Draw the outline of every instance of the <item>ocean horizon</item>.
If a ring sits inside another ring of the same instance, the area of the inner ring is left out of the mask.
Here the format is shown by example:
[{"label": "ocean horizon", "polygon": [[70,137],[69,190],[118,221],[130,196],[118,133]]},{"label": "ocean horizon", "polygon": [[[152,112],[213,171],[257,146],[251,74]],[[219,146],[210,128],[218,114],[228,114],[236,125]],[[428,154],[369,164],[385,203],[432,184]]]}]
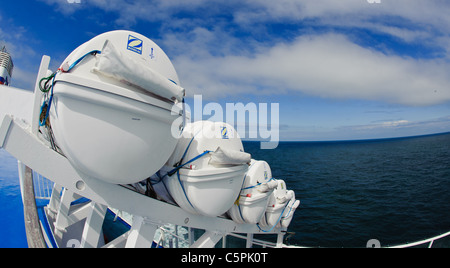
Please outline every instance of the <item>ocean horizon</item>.
[{"label": "ocean horizon", "polygon": [[[371,142],[384,141],[402,139],[417,138],[435,136],[450,134],[450,131],[446,131],[444,132],[440,132],[428,134],[413,135],[394,137],[369,138],[353,139],[338,139],[332,140],[334,139],[326,140],[280,140],[279,143],[344,143],[348,142],[352,143],[365,142]],[[242,139],[243,142],[255,143],[259,143],[265,140],[246,139]]]}]

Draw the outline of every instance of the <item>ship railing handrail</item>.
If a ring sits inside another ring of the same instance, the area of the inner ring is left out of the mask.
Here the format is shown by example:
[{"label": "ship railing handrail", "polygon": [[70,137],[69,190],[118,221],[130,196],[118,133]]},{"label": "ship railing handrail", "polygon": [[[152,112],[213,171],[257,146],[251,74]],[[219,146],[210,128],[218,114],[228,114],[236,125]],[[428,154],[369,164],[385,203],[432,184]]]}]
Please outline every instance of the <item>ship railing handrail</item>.
[{"label": "ship railing handrail", "polygon": [[[189,245],[189,241],[182,236],[179,235],[161,226],[161,227],[158,228],[161,230],[161,235],[159,240],[157,244],[160,245],[160,243],[163,243],[163,247],[165,242],[164,235],[168,234],[176,238],[176,246],[174,247],[178,248],[180,244],[180,241],[186,243],[184,244]],[[179,226],[175,225],[175,229],[179,228],[177,227]]]},{"label": "ship railing handrail", "polygon": [[450,232],[448,232],[431,238],[415,242],[405,244],[394,246],[387,247],[390,248],[407,248],[428,244],[428,248],[430,248],[432,247],[434,242],[443,238],[450,236]]},{"label": "ship railing handrail", "polygon": [[[184,245],[190,246],[189,240],[184,237],[184,236],[177,234],[172,231],[167,229],[162,226],[158,228],[161,232],[160,238],[155,241],[158,246],[165,246],[167,242],[166,237],[166,235],[169,235],[177,239],[175,243],[176,248],[180,247],[180,242],[184,243]],[[264,248],[276,248],[277,244],[273,242],[256,239],[251,239],[251,246],[255,245],[260,246]],[[228,236],[230,236],[247,241],[249,241],[249,237],[242,235],[234,233],[230,233],[225,235],[224,234],[223,240],[224,239]],[[175,231],[179,226],[175,225],[175,227],[174,225]]]},{"label": "ship railing handrail", "polygon": [[36,199],[50,200],[52,192],[52,190],[54,186],[54,182],[51,181],[34,171],[33,172],[33,180],[35,196]]},{"label": "ship railing handrail", "polygon": [[[256,245],[261,246],[264,248],[276,248],[277,246],[277,244],[269,241],[260,240],[258,239],[253,239],[251,243],[252,245]],[[250,239],[246,236],[234,233],[231,233],[226,235],[231,236],[241,239],[248,241],[246,240]]]}]

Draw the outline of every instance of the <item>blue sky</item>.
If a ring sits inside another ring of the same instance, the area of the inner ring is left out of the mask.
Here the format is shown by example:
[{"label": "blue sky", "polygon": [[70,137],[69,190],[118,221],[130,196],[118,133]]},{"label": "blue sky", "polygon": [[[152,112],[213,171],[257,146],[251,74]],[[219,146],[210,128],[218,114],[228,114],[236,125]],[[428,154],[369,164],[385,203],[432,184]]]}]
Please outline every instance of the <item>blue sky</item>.
[{"label": "blue sky", "polygon": [[366,0],[297,0],[230,0],[226,1],[208,0],[121,1],[107,0],[83,0],[78,4],[65,0],[3,1],[0,11],[0,44],[4,44],[13,55],[15,66],[12,86],[32,89],[42,54],[52,56],[52,69],[56,69],[70,52],[83,43],[103,32],[120,29],[132,30],[147,36],[161,46],[171,59],[188,94],[188,104],[194,94],[202,94],[205,102],[217,102],[223,105],[228,102],[280,103],[280,140],[336,140],[382,138],[450,132],[450,15],[450,2],[443,0],[383,0],[378,4],[371,4]]}]

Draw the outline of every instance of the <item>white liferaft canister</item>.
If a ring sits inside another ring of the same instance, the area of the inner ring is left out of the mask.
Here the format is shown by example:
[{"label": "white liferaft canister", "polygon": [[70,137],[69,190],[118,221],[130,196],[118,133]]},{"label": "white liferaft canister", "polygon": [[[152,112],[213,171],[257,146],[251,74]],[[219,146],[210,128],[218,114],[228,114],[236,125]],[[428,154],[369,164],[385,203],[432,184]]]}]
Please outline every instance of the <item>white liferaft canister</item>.
[{"label": "white liferaft canister", "polygon": [[[98,36],[82,45],[69,55],[61,66],[62,72],[56,75],[50,112],[50,121],[56,143],[75,169],[83,175],[112,183],[120,184],[135,183],[150,176],[160,169],[171,155],[177,143],[178,136],[173,129],[179,129],[182,115],[182,108],[174,105],[182,101],[185,90],[178,86],[179,81],[173,65],[162,49],[149,39],[137,33],[126,31],[113,31]],[[100,51],[96,54],[90,54],[91,51]]]},{"label": "white liferaft canister", "polygon": [[[164,182],[172,197],[181,208],[191,213],[214,217],[221,215],[228,211],[238,197],[248,165],[251,160],[251,156],[243,151],[242,141],[234,128],[225,123],[202,121],[187,124],[177,146],[167,164],[171,168],[181,167],[171,174],[165,177]],[[222,157],[224,152],[230,157]],[[217,157],[213,157],[215,153],[220,153]],[[220,159],[224,160],[221,164]],[[219,148],[227,148],[223,150]]]},{"label": "white liferaft canister", "polygon": [[277,180],[277,186],[269,198],[268,205],[266,211],[259,224],[262,227],[270,227],[279,226],[280,221],[289,201],[290,201],[292,197],[293,191],[288,191],[285,182],[282,180]]},{"label": "white liferaft canister", "polygon": [[277,181],[272,178],[272,173],[270,167],[267,162],[263,161],[252,160],[251,165],[245,176],[243,185],[241,190],[240,195],[232,207],[227,213],[236,223],[246,223],[255,224],[260,222],[268,206],[269,198],[272,193],[274,188],[278,185]]}]

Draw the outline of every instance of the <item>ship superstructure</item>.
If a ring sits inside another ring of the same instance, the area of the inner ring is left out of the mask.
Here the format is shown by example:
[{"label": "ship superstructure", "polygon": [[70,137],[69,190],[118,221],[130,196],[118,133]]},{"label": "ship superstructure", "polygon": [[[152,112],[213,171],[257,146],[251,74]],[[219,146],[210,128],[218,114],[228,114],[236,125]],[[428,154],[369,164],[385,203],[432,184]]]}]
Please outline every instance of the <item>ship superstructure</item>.
[{"label": "ship superstructure", "polygon": [[13,70],[14,67],[12,59],[10,55],[7,51],[5,46],[3,46],[3,47],[0,51],[0,84],[3,85],[8,85],[10,84]]}]

